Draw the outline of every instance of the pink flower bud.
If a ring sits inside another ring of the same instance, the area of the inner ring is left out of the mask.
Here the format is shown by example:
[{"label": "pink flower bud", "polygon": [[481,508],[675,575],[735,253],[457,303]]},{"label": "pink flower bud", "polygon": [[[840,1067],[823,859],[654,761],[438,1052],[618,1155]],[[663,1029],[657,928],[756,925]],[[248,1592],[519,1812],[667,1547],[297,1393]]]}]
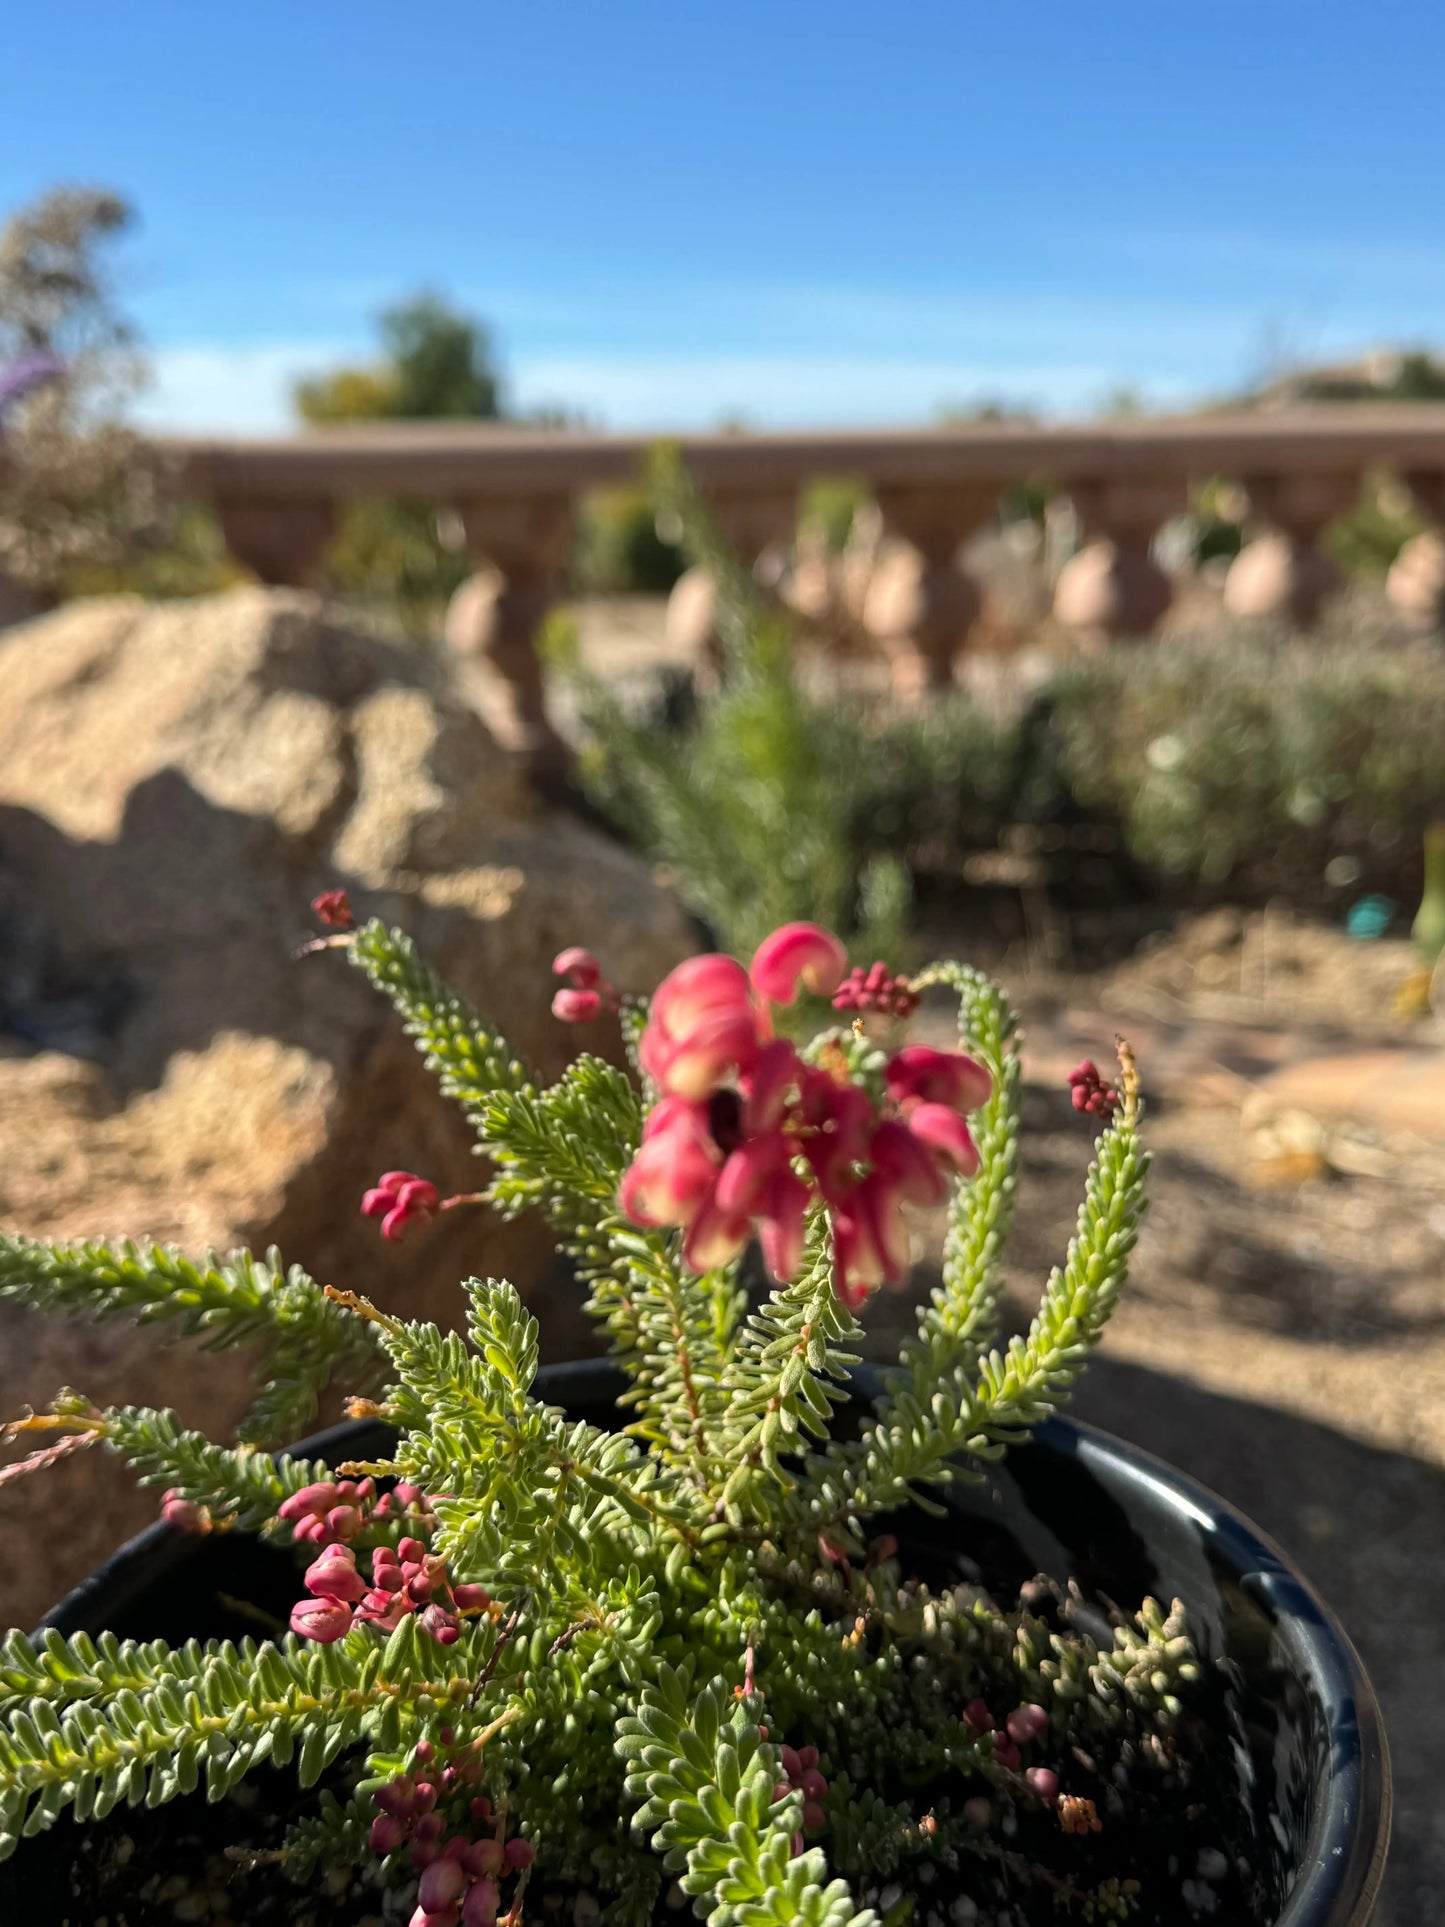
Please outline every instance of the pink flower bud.
[{"label": "pink flower bud", "polygon": [[551,1003],[552,1014],[560,1021],[571,1024],[590,1023],[601,1014],[603,1007],[602,997],[593,989],[576,989],[563,987],[555,993]]},{"label": "pink flower bud", "polygon": [[429,1913],[435,1913],[453,1905],[461,1899],[468,1885],[467,1875],[457,1861],[444,1855],[423,1872],[418,1887],[418,1903]]},{"label": "pink flower bud", "polygon": [[361,1513],[354,1507],[345,1505],[332,1508],[326,1515],[326,1528],[339,1540],[348,1540],[354,1537],[362,1525]]},{"label": "pink flower bud", "polygon": [[[440,1856],[440,1849],[436,1840],[418,1840],[412,1846],[409,1857],[412,1867],[417,1870],[424,1870],[435,1862]],[[427,1919],[425,1915],[419,1908],[413,1918]]]},{"label": "pink flower bud", "polygon": [[795,1781],[801,1776],[802,1768],[798,1752],[790,1746],[784,1745],[781,1749],[781,1764],[790,1781]]},{"label": "pink flower bud", "polygon": [[819,1751],[816,1745],[809,1744],[798,1751],[798,1757],[801,1767],[804,1771],[817,1766],[819,1759]]},{"label": "pink flower bud", "polygon": [[800,1789],[807,1800],[820,1801],[826,1796],[828,1788],[827,1781],[817,1768],[813,1767],[804,1771],[799,1782]]},{"label": "pink flower bud", "polygon": [[817,1835],[826,1829],[826,1811],[817,1800],[805,1800],[802,1811],[803,1829],[805,1833]]},{"label": "pink flower bud", "polygon": [[535,1857],[534,1850],[528,1842],[519,1838],[514,1838],[506,1842],[504,1850],[505,1863],[508,1869],[515,1872],[523,1870],[531,1865]]},{"label": "pink flower bud", "polygon": [[373,1795],[373,1802],[386,1813],[404,1820],[409,1819],[414,1813],[414,1785],[407,1776],[400,1776],[377,1790]]},{"label": "pink flower bud", "polygon": [[463,1904],[461,1919],[462,1927],[496,1927],[500,1902],[500,1893],[494,1880],[484,1878],[475,1883],[469,1891]]},{"label": "pink flower bud", "polygon": [[369,1842],[372,1851],[383,1856],[396,1852],[406,1841],[407,1833],[403,1821],[387,1812],[376,1817],[371,1824]]},{"label": "pink flower bud", "polygon": [[355,1556],[346,1546],[332,1545],[325,1550],[305,1572],[303,1582],[307,1590],[318,1597],[327,1597],[355,1603],[363,1597],[368,1588],[356,1569]]},{"label": "pink flower bud", "polygon": [[311,907],[318,919],[327,926],[339,929],[348,929],[354,926],[354,917],[346,890],[338,888],[321,892],[312,900]]},{"label": "pink flower bud", "polygon": [[1017,1707],[1007,1716],[1006,1729],[1011,1739],[1022,1745],[1043,1737],[1049,1732],[1050,1720],[1047,1711],[1036,1703],[1027,1703]]},{"label": "pink flower bud", "polygon": [[1059,1782],[1057,1774],[1047,1767],[1033,1767],[1027,1770],[1025,1777],[1030,1788],[1039,1799],[1046,1804],[1052,1804],[1057,1800],[1059,1791]]},{"label": "pink flower bud", "polygon": [[599,961],[591,951],[579,946],[572,946],[561,951],[553,960],[552,969],[554,974],[565,979],[575,988],[585,990],[594,989],[602,979],[602,971]]},{"label": "pink flower bud", "polygon": [[438,1643],[447,1646],[455,1643],[459,1637],[459,1626],[454,1614],[440,1604],[431,1604],[420,1615],[420,1624]]},{"label": "pink flower bud", "polygon": [[429,1555],[426,1545],[414,1537],[408,1537],[401,1540],[396,1549],[397,1555],[403,1564],[414,1563],[419,1564]]},{"label": "pink flower bud", "polygon": [[820,995],[831,996],[840,983],[847,968],[846,950],[837,938],[814,923],[785,924],[762,941],[753,959],[748,978],[758,996],[772,1003],[787,1005],[795,1001],[800,984]]},{"label": "pink flower bud", "polygon": [[415,1829],[418,1839],[438,1840],[445,1828],[445,1821],[434,1811],[438,1797],[436,1788],[428,1782],[421,1782],[416,1787],[413,1800],[413,1810],[419,1817]]},{"label": "pink flower bud", "polygon": [[993,1756],[996,1762],[1010,1771],[1016,1771],[1022,1762],[1018,1747],[1002,1732],[996,1731],[994,1735]]},{"label": "pink flower bud", "polygon": [[962,1717],[965,1723],[979,1733],[993,1731],[994,1722],[992,1714],[985,1701],[980,1697],[976,1697],[964,1707]]},{"label": "pink flower bud", "polygon": [[961,1112],[972,1111],[988,1100],[992,1090],[992,1075],[972,1057],[962,1052],[942,1051],[923,1045],[909,1045],[897,1052],[889,1061],[885,1073],[889,1095],[902,1104],[914,1100],[947,1105]]},{"label": "pink flower bud", "polygon": [[162,1494],[161,1515],[165,1522],[180,1530],[202,1534],[209,1532],[212,1526],[210,1515],[206,1508],[186,1498],[176,1488],[169,1488]]},{"label": "pink flower bud", "polygon": [[[464,1864],[475,1878],[486,1878],[499,1875],[505,1864],[505,1855],[502,1843],[494,1838],[488,1838],[471,1843]],[[491,1817],[490,1801],[486,1801],[486,1813],[472,1816],[485,1820]],[[473,1801],[473,1808],[479,1803]]]},{"label": "pink flower bud", "polygon": [[455,1603],[459,1611],[466,1612],[484,1609],[490,1604],[490,1596],[485,1588],[479,1584],[463,1583],[454,1586],[452,1590]]},{"label": "pink flower bud", "polygon": [[992,1804],[985,1796],[974,1796],[965,1802],[962,1810],[966,1824],[975,1831],[984,1831],[989,1827],[992,1817]]},{"label": "pink flower bud", "polygon": [[320,1643],[333,1643],[344,1636],[352,1625],[352,1609],[345,1601],[334,1598],[308,1599],[297,1602],[290,1612],[290,1629],[300,1637]]}]

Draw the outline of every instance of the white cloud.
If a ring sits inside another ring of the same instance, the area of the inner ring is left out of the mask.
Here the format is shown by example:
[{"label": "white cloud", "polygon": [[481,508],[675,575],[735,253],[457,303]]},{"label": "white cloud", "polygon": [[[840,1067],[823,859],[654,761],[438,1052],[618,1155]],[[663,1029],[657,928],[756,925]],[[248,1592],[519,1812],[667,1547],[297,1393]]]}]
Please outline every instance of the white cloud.
[{"label": "white cloud", "polygon": [[267,434],[285,432],[296,424],[291,398],[295,381],[346,360],[360,358],[354,342],[312,342],[304,343],[262,343],[244,346],[177,345],[152,352],[152,379],[133,410],[137,424],[152,430],[185,433]]}]

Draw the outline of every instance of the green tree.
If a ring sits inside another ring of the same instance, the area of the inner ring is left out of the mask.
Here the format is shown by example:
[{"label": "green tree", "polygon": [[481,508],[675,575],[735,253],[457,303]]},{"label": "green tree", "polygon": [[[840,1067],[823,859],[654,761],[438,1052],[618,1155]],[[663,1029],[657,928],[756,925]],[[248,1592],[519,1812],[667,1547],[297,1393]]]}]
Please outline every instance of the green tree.
[{"label": "green tree", "polygon": [[455,309],[437,293],[425,292],[382,312],[378,320],[383,359],[373,366],[344,368],[297,385],[296,408],[304,421],[319,424],[356,420],[497,419],[501,413],[501,382],[493,364],[490,340],[484,325]]}]

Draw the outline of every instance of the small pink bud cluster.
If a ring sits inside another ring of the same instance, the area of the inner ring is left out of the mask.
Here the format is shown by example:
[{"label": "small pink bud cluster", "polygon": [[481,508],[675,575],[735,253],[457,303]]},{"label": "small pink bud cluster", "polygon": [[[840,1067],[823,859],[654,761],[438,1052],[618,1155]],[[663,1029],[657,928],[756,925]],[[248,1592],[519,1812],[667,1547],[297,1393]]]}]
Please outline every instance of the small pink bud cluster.
[{"label": "small pink bud cluster", "polygon": [[383,1174],[377,1185],[365,1192],[361,1208],[363,1215],[382,1218],[381,1232],[392,1243],[401,1241],[408,1224],[414,1220],[429,1221],[442,1206],[437,1186],[411,1172],[393,1171]]},{"label": "small pink bud cluster", "polygon": [[294,1541],[323,1547],[355,1538],[361,1529],[376,1493],[375,1482],[368,1478],[361,1480],[323,1481],[309,1484],[287,1498],[278,1509],[278,1517],[292,1525]]},{"label": "small pink bud cluster", "polygon": [[1071,1102],[1077,1111],[1095,1116],[1106,1121],[1113,1118],[1120,1102],[1118,1090],[1106,1084],[1093,1060],[1085,1060],[1068,1075],[1067,1082],[1071,1090]]},{"label": "small pink bud cluster", "polygon": [[[503,1840],[499,1837],[470,1840],[458,1834],[446,1839],[446,1822],[436,1810],[438,1786],[403,1776],[374,1794],[381,1813],[371,1826],[370,1845],[378,1854],[391,1854],[410,1841],[412,1866],[420,1870],[416,1907],[408,1927],[496,1927],[501,1909],[500,1879],[526,1871],[533,1861],[533,1849],[522,1839]],[[491,1803],[482,1795],[471,1800],[471,1817],[484,1823],[492,1819]],[[473,1757],[466,1772],[480,1763]]]},{"label": "small pink bud cluster", "polygon": [[395,1548],[379,1546],[370,1554],[371,1578],[369,1585],[358,1570],[354,1550],[339,1543],[330,1544],[306,1571],[302,1581],[311,1597],[297,1603],[290,1616],[291,1629],[301,1637],[328,1644],[340,1639],[356,1624],[371,1624],[384,1633],[393,1631],[409,1613],[418,1613],[421,1626],[442,1645],[454,1644],[460,1634],[460,1615],[487,1607],[490,1598],[482,1586],[450,1583],[445,1560],[430,1553],[421,1541],[407,1537]]},{"label": "small pink bud cluster", "polygon": [[771,1005],[792,1003],[802,985],[824,996],[838,988],[847,959],[836,937],[812,924],[792,924],[764,939],[748,971],[726,955],[697,956],[678,967],[658,987],[641,1041],[640,1062],[664,1094],[644,1123],[642,1146],[621,1182],[620,1203],[627,1216],[644,1227],[685,1226],[684,1259],[696,1271],[712,1270],[737,1255],[756,1225],[766,1265],[780,1281],[795,1277],[802,1261],[806,1213],[816,1195],[831,1214],[837,1295],[854,1311],[880,1283],[902,1284],[909,1264],[903,1204],[938,1204],[947,1196],[949,1173],[974,1174],[979,1159],[963,1116],[988,1099],[990,1073],[966,1054],[910,1045],[888,1059],[883,1107],[842,1068],[806,1064],[790,1041],[772,1036]]},{"label": "small pink bud cluster", "polygon": [[339,888],[324,891],[312,900],[311,907],[318,920],[329,927],[340,929],[351,929],[354,925],[354,918],[347,891]]},{"label": "small pink bud cluster", "polygon": [[[996,1726],[991,1711],[981,1698],[975,1698],[963,1708],[962,1718],[975,1738],[992,1737],[992,1759],[1009,1771],[1018,1772],[1022,1763],[1021,1748],[1046,1737],[1051,1729],[1047,1710],[1036,1703],[1021,1704],[1008,1714],[1002,1726]],[[1029,1785],[1039,1798],[1049,1803],[1057,1796],[1058,1784],[1056,1777],[1048,1768],[1030,1768],[1026,1777]]]},{"label": "small pink bud cluster", "polygon": [[840,985],[832,999],[833,1008],[841,1011],[872,1012],[906,1018],[917,1009],[919,998],[906,977],[891,974],[881,961],[866,969],[858,965]]},{"label": "small pink bud cluster", "polygon": [[812,1745],[798,1750],[786,1745],[781,1748],[781,1760],[786,1779],[777,1783],[774,1789],[774,1801],[782,1799],[795,1790],[803,1794],[802,1829],[793,1837],[792,1851],[795,1858],[804,1850],[804,1836],[821,1834],[826,1825],[826,1813],[822,1803],[828,1793],[828,1783],[818,1768],[818,1749]]},{"label": "small pink bud cluster", "polygon": [[600,964],[594,954],[585,948],[575,946],[562,950],[553,961],[553,974],[566,980],[555,994],[551,1006],[554,1016],[565,1023],[584,1023],[593,1021],[605,1010],[617,1010],[620,1002],[617,990],[603,975]]},{"label": "small pink bud cluster", "polygon": [[214,1527],[209,1510],[204,1506],[188,1499],[176,1488],[170,1488],[162,1493],[161,1516],[165,1522],[181,1530],[201,1534],[209,1533]]}]

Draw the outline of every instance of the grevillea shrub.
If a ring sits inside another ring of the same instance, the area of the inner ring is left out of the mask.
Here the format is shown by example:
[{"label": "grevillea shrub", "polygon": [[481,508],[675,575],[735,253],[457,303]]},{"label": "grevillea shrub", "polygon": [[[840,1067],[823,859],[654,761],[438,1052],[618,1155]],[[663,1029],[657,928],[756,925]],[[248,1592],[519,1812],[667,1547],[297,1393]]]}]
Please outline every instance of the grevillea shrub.
[{"label": "grevillea shrub", "polygon": [[[1018,1070],[1012,1013],[1000,990],[968,967],[940,963],[910,979],[848,966],[838,940],[810,924],[776,930],[747,968],[721,955],[685,962],[647,1003],[619,995],[586,951],[558,957],[564,1018],[621,1024],[634,1074],[585,1053],[549,1086],[427,970],[405,936],[374,921],[356,929],[334,896],[308,968],[337,968],[340,951],[391,1000],[491,1163],[484,1195],[445,1199],[423,1174],[387,1173],[363,1204],[392,1234],[421,1239],[441,1209],[540,1210],[572,1260],[628,1388],[616,1431],[573,1420],[533,1395],[539,1331],[508,1283],[468,1279],[466,1332],[446,1334],[284,1267],[278,1256],[186,1259],[159,1248],[0,1241],[0,1295],[57,1310],[137,1318],[263,1348],[270,1378],[236,1445],[213,1444],[163,1411],[96,1407],[75,1392],[8,1428],[37,1469],[59,1453],[100,1442],[132,1463],[182,1530],[253,1533],[297,1550],[291,1631],[261,1644],[9,1636],[0,1651],[0,1855],[71,1808],[81,1820],[206,1789],[217,1800],[263,1761],[319,1786],[314,1817],[293,1828],[286,1858],[303,1883],[347,1863],[416,1890],[414,1927],[478,1927],[588,1890],[611,1921],[645,1924],[687,1895],[718,1924],[903,1920],[926,1887],[952,1920],[1050,1920],[1063,1890],[1090,1921],[1137,1908],[1128,1818],[1160,1800],[1188,1806],[1194,1661],[1179,1610],[1144,1601],[1110,1621],[1059,1582],[1031,1579],[1015,1602],[907,1570],[877,1516],[971,1479],[1063,1400],[1117,1299],[1145,1199],[1139,1099],[1127,1051],[1115,1087],[1081,1067],[1081,1128],[1100,1129],[1076,1233],[1025,1334],[999,1345],[999,1256],[1015,1198]],[[908,1209],[947,1203],[943,1273],[872,1410],[839,1412],[871,1294],[906,1275]],[[350,1407],[396,1428],[390,1457],[328,1466],[257,1449],[301,1433],[333,1373],[357,1389]],[[902,1025],[930,987],[958,998],[960,1049],[904,1042]],[[825,1025],[804,1045],[774,1019],[800,999]],[[755,1239],[771,1279],[750,1292]]]}]

